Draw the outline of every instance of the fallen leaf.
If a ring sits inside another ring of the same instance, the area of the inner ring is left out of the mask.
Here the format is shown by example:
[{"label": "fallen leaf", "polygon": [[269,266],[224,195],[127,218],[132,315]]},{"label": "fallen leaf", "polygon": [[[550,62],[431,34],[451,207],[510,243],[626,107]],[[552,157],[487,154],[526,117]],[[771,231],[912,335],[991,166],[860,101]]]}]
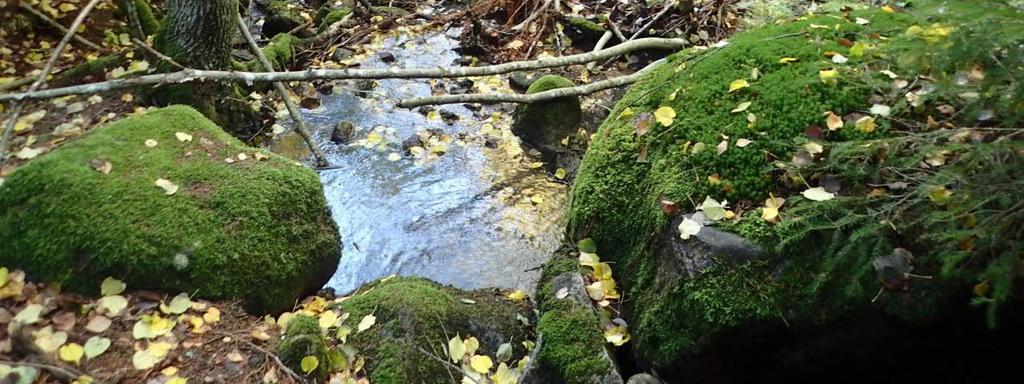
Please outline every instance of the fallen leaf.
[{"label": "fallen leaf", "polygon": [[44,308],[41,304],[29,304],[14,316],[13,321],[26,325],[35,323],[39,321],[41,313]]},{"label": "fallen leaf", "polygon": [[662,106],[655,111],[654,115],[657,122],[666,127],[671,126],[676,116],[676,111],[672,107],[666,106]]},{"label": "fallen leaf", "polygon": [[731,82],[730,81],[728,92],[730,93],[738,90],[741,89],[749,87],[750,84],[744,79],[738,79]]},{"label": "fallen leaf", "polygon": [[126,298],[120,295],[108,295],[100,298],[97,302],[98,307],[105,310],[108,314],[116,316],[127,307],[128,302]]},{"label": "fallen leaf", "polygon": [[680,237],[684,240],[688,240],[690,237],[695,235],[699,233],[702,227],[700,223],[688,217],[682,220],[677,229],[680,233]]},{"label": "fallen leaf", "polygon": [[835,69],[830,69],[826,70],[819,70],[819,76],[822,83],[830,86],[834,86],[838,84],[838,71]]},{"label": "fallen leaf", "polygon": [[95,170],[104,174],[109,174],[112,170],[112,163],[106,160],[102,159],[95,159],[90,162],[91,167]]},{"label": "fallen leaf", "polygon": [[779,210],[786,200],[780,197],[776,197],[772,195],[769,196],[771,197],[765,200],[765,205],[762,209],[762,218],[769,222],[777,222],[779,214]]},{"label": "fallen leaf", "polygon": [[90,332],[95,333],[102,333],[108,329],[111,325],[112,321],[106,317],[101,315],[97,315],[90,319],[88,323],[86,324],[85,329]]},{"label": "fallen leaf", "polygon": [[507,295],[507,296],[510,300],[517,301],[521,301],[525,300],[527,296],[526,292],[525,292],[521,290],[515,290]]},{"label": "fallen leaf", "polygon": [[813,201],[822,201],[831,200],[835,198],[835,194],[828,192],[822,187],[816,187],[805,190],[801,194],[806,198]]},{"label": "fallen leaf", "polygon": [[178,185],[177,185],[170,181],[162,178],[155,180],[154,184],[159,187],[163,189],[167,195],[172,195],[176,193],[179,189]]},{"label": "fallen leaf", "polygon": [[68,333],[61,331],[53,332],[52,327],[51,326],[47,326],[33,333],[35,346],[44,352],[49,353],[55,352],[68,340]]},{"label": "fallen leaf", "polygon": [[870,108],[869,112],[874,115],[885,116],[889,116],[891,111],[891,107],[885,105],[879,104],[875,104]]},{"label": "fallen leaf", "polygon": [[855,128],[860,131],[864,133],[870,133],[875,131],[876,125],[874,117],[869,116],[865,116],[858,119],[855,123]]},{"label": "fallen leaf", "polygon": [[569,292],[567,287],[563,287],[556,291],[555,296],[558,299],[563,299],[567,297]]},{"label": "fallen leaf", "polygon": [[554,175],[556,179],[563,180],[567,175],[567,171],[563,168],[559,168],[555,171]]},{"label": "fallen leaf", "polygon": [[92,359],[100,355],[106,351],[111,344],[111,340],[105,337],[93,336],[88,339],[85,343],[83,348],[85,355],[88,359]]},{"label": "fallen leaf", "polygon": [[184,142],[191,142],[193,138],[192,135],[182,132],[177,132],[176,131],[175,136],[179,141]]},{"label": "fallen leaf", "polygon": [[732,111],[731,109],[731,113],[738,113],[746,111],[752,103],[748,101],[746,102],[742,102],[736,106]]},{"label": "fallen leaf", "polygon": [[168,306],[161,303],[160,310],[166,314],[182,314],[190,308],[192,303],[187,293],[181,293],[173,298]]},{"label": "fallen leaf", "polygon": [[698,209],[704,212],[705,216],[712,221],[718,221],[723,219],[726,217],[725,206],[724,202],[719,202],[707,195],[706,198]]},{"label": "fallen leaf", "polygon": [[203,318],[204,321],[211,324],[219,322],[221,319],[221,312],[215,307],[211,307],[204,313]]},{"label": "fallen leaf", "polygon": [[798,58],[788,57],[782,57],[778,62],[778,63],[783,64],[787,64],[798,61]]},{"label": "fallen leaf", "polygon": [[461,338],[457,335],[451,338],[448,342],[448,347],[449,357],[451,361],[456,363],[460,362],[465,354],[466,350],[465,344]]},{"label": "fallen leaf", "polygon": [[357,333],[360,333],[368,329],[373,326],[376,322],[376,317],[371,314],[363,317],[361,321],[357,324]]},{"label": "fallen leaf", "polygon": [[481,373],[488,373],[490,369],[493,365],[493,363],[490,357],[482,355],[475,355],[470,358],[470,365],[474,371]]},{"label": "fallen leaf", "polygon": [[628,342],[630,338],[627,327],[623,325],[616,325],[606,329],[604,332],[606,342],[610,343],[616,346],[621,346]]},{"label": "fallen leaf", "polygon": [[728,148],[729,144],[727,140],[722,140],[716,147],[716,151],[718,155],[720,155],[728,150]]},{"label": "fallen leaf", "polygon": [[935,204],[942,205],[946,203],[953,193],[947,189],[943,186],[929,186],[927,194],[929,199]]},{"label": "fallen leaf", "polygon": [[61,360],[70,363],[77,365],[79,364],[84,354],[84,350],[82,346],[76,343],[69,343],[59,348],[58,355]]},{"label": "fallen leaf", "polygon": [[746,147],[747,146],[753,142],[749,139],[741,138],[737,140],[736,145],[737,147],[742,148]]},{"label": "fallen leaf", "polygon": [[19,159],[26,160],[32,159],[36,157],[43,152],[42,150],[29,147],[26,147],[15,153],[15,157]]},{"label": "fallen leaf", "polygon": [[152,139],[149,139],[144,141],[144,144],[146,147],[153,148],[159,145],[157,141]]},{"label": "fallen leaf", "polygon": [[830,131],[834,131],[842,128],[844,124],[842,118],[831,111],[826,112],[826,125]]}]

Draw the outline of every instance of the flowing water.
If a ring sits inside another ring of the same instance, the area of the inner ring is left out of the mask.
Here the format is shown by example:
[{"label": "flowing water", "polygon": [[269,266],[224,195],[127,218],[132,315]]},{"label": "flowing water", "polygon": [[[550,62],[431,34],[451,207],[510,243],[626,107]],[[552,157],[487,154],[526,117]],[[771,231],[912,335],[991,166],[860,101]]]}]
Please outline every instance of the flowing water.
[{"label": "flowing water", "polygon": [[[426,96],[454,80],[386,80],[381,80],[365,99],[354,95],[356,81],[336,81],[334,94],[322,96],[322,107],[302,110],[304,118],[331,162],[340,168],[320,171],[326,197],[341,232],[343,247],[343,259],[327,286],[341,293],[350,292],[366,282],[393,274],[419,276],[461,288],[502,287],[532,291],[540,272],[538,268],[559,245],[563,234],[569,187],[545,174],[534,158],[525,153],[509,130],[511,115],[492,106],[475,111],[461,104],[437,107],[438,113],[427,113],[394,107],[396,99]],[[406,68],[458,65],[456,31],[399,32],[387,34],[368,44],[368,51],[349,59],[364,68],[395,66]],[[338,146],[329,140],[333,128],[341,120],[355,125],[355,134],[352,143]],[[473,92],[510,92],[503,77],[474,78]],[[295,156],[304,144],[293,134],[285,133],[274,146],[274,151]],[[409,154],[402,150],[401,141],[418,134],[426,142]],[[394,63],[384,63],[374,52],[388,52],[396,56]],[[450,125],[438,116],[454,113],[460,118]]]}]

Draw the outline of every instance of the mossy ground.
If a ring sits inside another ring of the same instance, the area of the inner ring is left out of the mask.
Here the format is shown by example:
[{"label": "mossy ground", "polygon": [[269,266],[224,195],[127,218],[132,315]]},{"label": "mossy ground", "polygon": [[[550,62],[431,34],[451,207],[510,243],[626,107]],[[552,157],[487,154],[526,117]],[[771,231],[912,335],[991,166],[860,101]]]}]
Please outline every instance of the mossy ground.
[{"label": "mossy ground", "polygon": [[[0,189],[0,264],[19,267],[41,280],[59,282],[73,291],[93,293],[106,276],[119,276],[134,288],[196,293],[211,299],[231,298],[244,300],[254,311],[275,311],[291,308],[294,299],[320,287],[332,273],[340,256],[337,229],[330,218],[317,175],[284,158],[261,151],[266,160],[254,161],[255,149],[243,145],[189,107],[175,106],[123,119],[27,163],[11,175]],[[162,177],[180,186],[175,195],[167,195],[153,183]],[[109,175],[95,170],[91,164],[106,161],[113,165]],[[241,153],[249,154],[247,160],[228,164],[223,160]],[[192,142],[179,142],[176,132],[191,134]],[[145,140],[157,140],[157,147],[147,148]]]},{"label": "mossy ground", "polygon": [[[358,348],[361,356],[368,356],[367,365],[370,381],[376,384],[389,384],[450,382],[449,367],[439,363],[426,353],[446,359],[445,347],[449,338],[458,335],[465,338],[472,336],[479,338],[481,354],[494,355],[499,345],[508,342],[514,346],[514,356],[527,355],[521,342],[535,339],[530,328],[517,319],[517,314],[531,318],[526,303],[514,303],[495,290],[485,290],[468,292],[446,287],[422,278],[393,277],[363,286],[353,297],[339,304],[340,310],[350,313],[350,318],[358,320],[369,314],[376,316],[376,325],[371,330],[349,336],[349,343]],[[459,372],[452,372],[458,378]]]}]

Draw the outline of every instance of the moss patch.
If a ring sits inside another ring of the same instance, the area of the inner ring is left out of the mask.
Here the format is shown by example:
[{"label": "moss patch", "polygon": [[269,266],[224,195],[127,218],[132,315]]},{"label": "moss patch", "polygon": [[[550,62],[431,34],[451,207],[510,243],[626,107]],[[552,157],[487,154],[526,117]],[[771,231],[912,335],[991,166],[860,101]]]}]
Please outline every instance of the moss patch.
[{"label": "moss patch", "polygon": [[[24,269],[31,276],[62,283],[66,289],[95,294],[101,280],[109,275],[123,278],[131,287],[178,292],[193,292],[210,299],[241,299],[257,312],[290,309],[294,299],[321,287],[335,269],[340,256],[337,229],[330,217],[317,175],[285,158],[244,146],[191,108],[175,106],[120,120],[32,161],[13,173],[0,189],[0,263]],[[153,183],[162,177],[180,186],[176,194],[168,196]],[[113,166],[109,175],[96,171],[91,164],[106,161]],[[192,142],[182,142],[175,138],[176,131],[192,135]],[[228,164],[224,159],[246,153],[249,159]],[[152,139],[160,144],[150,149],[143,142]],[[269,159],[254,161],[256,151]]]},{"label": "moss patch", "polygon": [[[442,286],[422,278],[395,277],[363,286],[356,295],[340,304],[340,310],[350,313],[350,318],[358,320],[371,313],[377,317],[376,325],[367,331],[350,336],[350,343],[358,348],[361,355],[368,356],[367,367],[371,383],[392,384],[419,382],[449,382],[448,368],[421,352],[418,347],[436,356],[445,357],[444,349],[449,338],[458,334],[464,337],[473,336],[479,339],[482,353],[493,356],[500,344],[510,342],[514,347],[516,356],[526,355],[520,342],[534,339],[529,328],[517,319],[517,314],[530,317],[527,305],[510,302],[500,291],[484,290],[468,292]],[[473,301],[468,304],[464,299]]]},{"label": "moss patch", "polygon": [[289,321],[284,338],[278,348],[278,355],[283,363],[297,373],[304,372],[301,367],[301,360],[308,356],[315,356],[319,363],[316,369],[308,374],[320,380],[327,376],[330,364],[328,363],[330,359],[326,340],[316,318],[304,315],[297,315]]},{"label": "moss patch", "polygon": [[[582,115],[578,97],[564,97],[552,100],[518,106],[515,111],[512,131],[531,146],[542,148],[549,147],[553,148],[560,145],[561,140],[576,132]],[[555,75],[546,75],[536,80],[527,90],[526,94],[533,94],[560,88],[571,87],[575,85],[572,81],[563,77]]]}]

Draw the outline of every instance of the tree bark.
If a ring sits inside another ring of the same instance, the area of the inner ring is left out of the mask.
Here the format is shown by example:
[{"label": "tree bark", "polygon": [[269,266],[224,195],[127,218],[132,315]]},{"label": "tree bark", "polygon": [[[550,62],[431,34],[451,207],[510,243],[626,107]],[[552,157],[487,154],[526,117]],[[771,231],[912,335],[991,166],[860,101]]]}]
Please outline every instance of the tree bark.
[{"label": "tree bark", "polygon": [[201,69],[228,69],[232,44],[235,34],[235,16],[238,11],[238,0],[166,0],[166,15],[157,42],[157,49],[186,66]]}]

